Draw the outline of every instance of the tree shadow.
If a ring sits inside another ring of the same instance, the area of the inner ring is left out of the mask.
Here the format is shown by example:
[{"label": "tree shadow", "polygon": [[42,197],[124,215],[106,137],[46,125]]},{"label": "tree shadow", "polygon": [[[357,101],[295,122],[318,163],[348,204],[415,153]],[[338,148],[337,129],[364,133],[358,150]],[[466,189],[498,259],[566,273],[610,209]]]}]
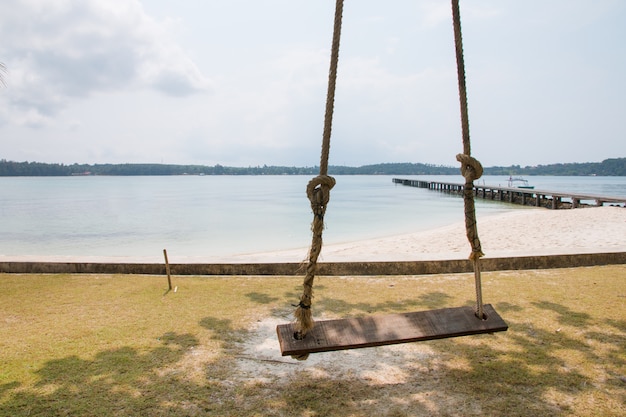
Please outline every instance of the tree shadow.
[{"label": "tree shadow", "polygon": [[228,319],[224,319],[212,317],[205,317],[199,321],[200,326],[215,333],[213,337],[218,337],[222,333],[231,331],[232,329],[231,325],[232,321]]},{"label": "tree shadow", "polygon": [[[605,387],[613,387],[613,407],[625,401],[626,395],[623,390],[624,376],[616,374],[624,365],[624,337],[612,332],[597,332],[597,324],[590,315],[553,302],[542,301],[533,304],[538,308],[557,313],[557,322],[578,328],[577,332],[570,335],[565,331],[554,331],[535,327],[532,322],[507,320],[511,330],[507,334],[484,335],[426,342],[440,360],[438,365],[422,365],[439,367],[438,381],[432,381],[439,391],[451,397],[461,394],[470,404],[464,404],[465,412],[451,409],[444,405],[434,414],[445,415],[527,415],[562,416],[574,413],[573,399],[586,395],[592,398],[598,390],[598,382],[588,375],[577,363],[595,363],[599,366],[606,366],[608,375],[615,374],[611,380],[605,382]],[[307,393],[297,393],[287,386],[285,394],[286,401],[300,415],[323,415],[338,404],[307,400],[327,395],[335,390],[353,390],[342,386],[345,380],[337,381],[330,378],[317,378],[312,381],[292,380],[292,385],[304,389]],[[396,390],[411,393],[411,398],[418,398],[425,387],[424,380],[432,376],[416,371],[410,378],[395,386]],[[393,399],[393,390],[381,393],[387,389],[371,392],[372,384],[354,387],[354,401],[377,402],[384,394]],[[405,400],[396,407],[397,415],[410,415],[433,414],[433,408],[425,408],[421,400]],[[337,304],[346,311],[375,309],[379,311],[387,308],[387,304],[368,305],[342,302]],[[500,303],[497,308],[503,312],[518,312],[524,310],[521,306],[511,303]],[[606,353],[599,354],[585,339],[593,339],[604,343]],[[625,322],[611,319],[608,324],[621,330]],[[510,346],[504,351],[496,338],[505,338]],[[419,303],[428,307],[438,306],[427,297]],[[573,360],[563,358],[564,352],[575,352]],[[340,404],[348,414],[359,415],[356,411]],[[413,364],[408,357],[405,366],[409,369]],[[307,407],[306,403],[316,403],[318,408]],[[577,336],[582,333],[584,340]],[[364,368],[371,364],[363,363]]]},{"label": "tree shadow", "polygon": [[420,295],[415,301],[415,306],[424,307],[428,309],[436,309],[443,308],[449,305],[449,301],[453,298],[447,294],[443,292],[431,292],[424,294]]},{"label": "tree shadow", "polygon": [[617,330],[619,331],[626,332],[626,320],[607,320],[607,324],[611,325],[613,327]]},{"label": "tree shadow", "polygon": [[250,299],[250,301],[260,304],[265,305],[274,303],[280,300],[279,299],[278,297],[274,297],[263,293],[255,292],[251,292],[244,295]]},{"label": "tree shadow", "polygon": [[[89,359],[73,356],[47,361],[34,375],[39,379],[33,388],[24,388],[14,381],[0,386],[0,416],[86,416],[101,415],[124,416],[243,416],[367,416],[375,414],[392,417],[423,415],[521,415],[566,416],[575,411],[572,405],[558,400],[559,396],[574,397],[596,394],[600,391],[588,375],[562,358],[562,351],[576,351],[583,362],[593,362],[618,370],[623,364],[624,338],[611,332],[599,331],[593,318],[562,305],[541,301],[536,306],[563,316],[572,315],[577,319],[572,321],[587,338],[604,342],[610,354],[600,354],[586,342],[564,332],[559,333],[536,327],[532,322],[507,319],[510,329],[509,333],[424,342],[430,355],[420,356],[412,349],[407,349],[396,362],[404,377],[390,383],[373,383],[363,372],[374,369],[384,375],[386,363],[369,363],[365,354],[361,363],[356,362],[353,369],[338,373],[334,357],[310,367],[298,364],[286,366],[278,360],[265,362],[249,376],[243,376],[241,350],[250,330],[237,329],[229,318],[203,317],[198,324],[214,338],[224,343],[219,347],[227,353],[202,359],[194,354],[202,348],[196,335],[167,333],[159,338],[160,345],[147,349],[123,347],[101,351]],[[431,308],[447,301],[445,294],[434,292],[409,305]],[[391,308],[391,304],[344,303],[347,311]],[[200,381],[189,378],[181,364],[189,361],[202,368]],[[622,381],[616,378],[604,386],[623,393],[614,396],[625,401]],[[519,312],[521,307],[511,303],[500,303],[497,308],[502,312]],[[617,329],[623,329],[625,322],[613,319],[609,324]],[[384,362],[385,354],[371,356]],[[510,345],[508,349],[501,348],[505,341]]]},{"label": "tree shadow", "polygon": [[564,325],[581,326],[588,325],[591,317],[589,314],[581,312],[576,312],[570,309],[569,307],[547,301],[542,301],[540,302],[533,302],[532,305],[544,310],[552,311],[558,314],[557,320]]},{"label": "tree shadow", "polygon": [[[572,405],[558,399],[563,397],[575,398],[587,393],[591,395],[597,390],[596,383],[582,369],[563,358],[564,352],[576,352],[576,358],[583,363],[597,363],[608,368],[617,370],[624,366],[624,361],[616,352],[624,353],[624,338],[614,334],[589,330],[597,328],[590,315],[553,302],[542,301],[532,304],[539,308],[558,313],[557,321],[577,328],[584,340],[569,336],[567,332],[546,330],[535,327],[531,322],[519,322],[507,320],[511,331],[500,336],[513,343],[517,355],[511,355],[499,349],[496,343],[474,343],[465,337],[441,350],[441,354],[456,357],[462,356],[468,366],[462,369],[451,368],[446,372],[448,378],[459,383],[456,387],[469,396],[476,392],[469,387],[480,387],[480,396],[490,397],[490,402],[482,407],[490,415],[507,415],[506,410],[527,410],[525,415],[559,416],[572,414]],[[600,356],[594,347],[586,342],[589,338],[603,342],[610,353]],[[501,303],[497,305],[501,312],[520,311],[521,307],[507,303]],[[619,378],[615,378],[606,385],[619,385]],[[622,401],[626,399],[626,394],[621,394]]]},{"label": "tree shadow", "polygon": [[19,383],[14,381],[15,382],[4,383],[6,384],[0,384],[0,399],[4,393],[15,389],[19,387],[20,385]]},{"label": "tree shadow", "polygon": [[452,368],[447,371],[448,376],[459,383],[456,387],[470,396],[474,391],[470,387],[480,386],[481,395],[490,398],[490,403],[486,405],[486,410],[506,414],[506,410],[527,410],[528,415],[540,415],[544,416],[568,414],[571,410],[570,406],[555,399],[547,400],[545,395],[563,395],[573,397],[594,389],[591,380],[580,370],[570,366],[559,354],[565,350],[580,352],[588,361],[599,361],[598,357],[588,345],[566,335],[535,328],[532,324],[509,321],[509,325],[512,331],[503,336],[513,343],[518,354],[513,356],[497,349],[493,343],[475,345],[461,340],[456,344],[448,345],[445,353],[454,356],[463,355],[468,366],[464,369],[456,369]]},{"label": "tree shadow", "polygon": [[506,302],[499,302],[498,304],[497,302],[497,307],[498,311],[505,313],[510,312],[518,312],[523,311],[523,308],[518,305],[513,304]]},{"label": "tree shadow", "polygon": [[408,309],[434,309],[446,307],[451,297],[443,292],[432,292],[423,294],[416,298],[399,301],[388,301],[377,303],[373,303],[354,301],[347,301],[342,299],[326,296],[316,304],[321,311],[328,311],[338,315],[343,316],[350,314],[359,316],[364,314],[395,313],[405,311]]},{"label": "tree shadow", "polygon": [[71,356],[46,362],[35,374],[39,380],[31,390],[14,390],[7,401],[0,404],[0,415],[23,416],[42,416],[135,415],[142,415],[143,411],[155,408],[160,402],[161,396],[166,397],[171,380],[167,376],[161,375],[159,371],[177,362],[190,350],[199,344],[195,336],[188,334],[165,333],[160,339],[162,345],[143,352],[129,346],[100,352],[92,359],[86,359],[75,356]]}]

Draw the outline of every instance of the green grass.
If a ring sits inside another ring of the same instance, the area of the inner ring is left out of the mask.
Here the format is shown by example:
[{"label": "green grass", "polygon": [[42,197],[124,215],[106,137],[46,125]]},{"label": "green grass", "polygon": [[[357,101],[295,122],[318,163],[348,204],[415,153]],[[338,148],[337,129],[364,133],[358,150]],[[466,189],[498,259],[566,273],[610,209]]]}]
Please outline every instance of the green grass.
[{"label": "green grass", "polygon": [[[183,416],[204,415],[227,416],[413,416],[417,415],[546,416],[626,416],[626,265],[555,270],[484,273],[484,301],[492,303],[511,328],[505,333],[442,340],[407,346],[396,372],[402,375],[391,382],[381,382],[366,372],[382,364],[363,363],[352,369],[321,365],[314,369],[299,361],[289,365],[267,361],[253,377],[242,372],[242,345],[252,337],[255,323],[271,316],[285,317],[299,297],[300,277],[172,277],[179,291],[166,293],[166,277],[117,275],[0,275],[0,416]],[[313,315],[348,316],[437,308],[473,304],[473,282],[470,274],[410,277],[317,277]],[[329,358],[342,358],[341,354],[330,354]]]}]

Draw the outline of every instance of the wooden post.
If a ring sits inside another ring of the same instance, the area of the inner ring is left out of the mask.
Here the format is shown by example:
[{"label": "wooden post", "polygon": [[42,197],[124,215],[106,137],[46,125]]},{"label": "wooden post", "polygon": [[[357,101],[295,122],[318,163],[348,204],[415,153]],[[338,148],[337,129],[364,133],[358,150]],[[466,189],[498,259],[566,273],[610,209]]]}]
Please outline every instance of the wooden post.
[{"label": "wooden post", "polygon": [[171,281],[170,268],[166,249],[163,250],[165,261],[166,270],[168,282],[168,289],[171,290],[172,290],[172,285]]}]

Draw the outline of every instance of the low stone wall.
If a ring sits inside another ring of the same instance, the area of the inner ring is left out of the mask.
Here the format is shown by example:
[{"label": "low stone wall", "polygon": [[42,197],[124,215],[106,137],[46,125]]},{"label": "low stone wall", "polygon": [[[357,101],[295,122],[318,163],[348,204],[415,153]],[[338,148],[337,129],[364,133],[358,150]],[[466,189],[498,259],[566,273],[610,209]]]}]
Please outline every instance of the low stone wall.
[{"label": "low stone wall", "polygon": [[[332,276],[408,275],[419,275],[472,272],[473,268],[470,260],[438,260],[439,261],[383,262],[343,262],[318,264],[317,275]],[[626,251],[615,253],[603,253],[491,258],[483,258],[481,263],[482,271],[543,269],[577,267],[619,264],[626,264]],[[106,274],[133,274],[166,275],[165,264],[127,263],[34,262],[0,262],[0,273],[55,273]],[[233,264],[170,264],[171,275],[280,275],[285,276],[304,275],[304,265],[299,263],[237,263]]]}]

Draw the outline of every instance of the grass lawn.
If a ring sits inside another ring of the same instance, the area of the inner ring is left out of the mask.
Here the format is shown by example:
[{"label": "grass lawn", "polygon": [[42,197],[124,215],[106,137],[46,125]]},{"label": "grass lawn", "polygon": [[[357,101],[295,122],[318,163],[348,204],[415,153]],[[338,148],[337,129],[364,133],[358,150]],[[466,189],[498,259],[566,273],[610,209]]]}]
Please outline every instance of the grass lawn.
[{"label": "grass lawn", "polygon": [[[280,356],[272,325],[289,319],[301,289],[301,277],[172,277],[178,291],[166,293],[167,282],[164,276],[111,275],[34,275],[0,274],[0,416],[421,416],[626,416],[626,265],[569,269],[483,273],[484,302],[493,304],[510,327],[508,332],[385,347],[313,355],[303,363]],[[419,310],[473,304],[473,276],[468,274],[396,277],[317,277],[313,316],[336,317]]]}]

